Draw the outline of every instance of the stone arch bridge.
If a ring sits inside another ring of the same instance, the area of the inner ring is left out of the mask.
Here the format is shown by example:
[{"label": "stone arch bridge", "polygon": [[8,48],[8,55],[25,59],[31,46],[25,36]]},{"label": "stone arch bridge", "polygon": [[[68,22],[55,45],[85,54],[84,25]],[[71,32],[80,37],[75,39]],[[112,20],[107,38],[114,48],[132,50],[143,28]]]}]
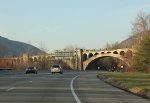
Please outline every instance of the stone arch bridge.
[{"label": "stone arch bridge", "polygon": [[130,66],[130,64],[126,58],[126,54],[130,55],[128,56],[133,56],[135,51],[133,49],[129,48],[122,48],[124,49],[108,50],[90,50],[76,49],[75,53],[74,51],[74,56],[59,56],[54,54],[40,55],[34,55],[29,57],[29,56],[25,54],[21,57],[4,58],[0,58],[0,68],[14,68],[20,64],[24,64],[24,63],[29,61],[34,63],[38,61],[45,60],[45,59],[50,61],[55,60],[60,60],[60,59],[64,61],[69,64],[72,69],[82,70],[86,70],[89,64],[93,61],[99,58],[110,57],[114,57],[119,59],[123,61],[129,66]]},{"label": "stone arch bridge", "polygon": [[86,50],[78,49],[77,52],[77,60],[78,58],[77,62],[77,66],[81,71],[81,69],[86,70],[86,69],[91,62],[99,58],[110,57],[118,58],[119,59],[125,62],[127,66],[130,66],[130,64],[127,58],[127,56],[130,57],[128,56],[132,57],[133,56],[135,51],[133,50],[135,49],[127,48],[121,48],[123,49],[109,50]]}]

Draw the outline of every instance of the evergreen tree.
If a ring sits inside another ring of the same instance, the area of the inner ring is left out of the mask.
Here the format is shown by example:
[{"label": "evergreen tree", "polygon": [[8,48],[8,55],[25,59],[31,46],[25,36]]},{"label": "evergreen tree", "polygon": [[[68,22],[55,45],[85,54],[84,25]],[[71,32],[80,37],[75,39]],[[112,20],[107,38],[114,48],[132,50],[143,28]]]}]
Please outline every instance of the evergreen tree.
[{"label": "evergreen tree", "polygon": [[139,45],[139,46],[136,53],[133,65],[136,70],[141,71],[149,72],[150,70],[150,33],[148,32],[147,31],[148,35],[146,36],[145,36]]}]

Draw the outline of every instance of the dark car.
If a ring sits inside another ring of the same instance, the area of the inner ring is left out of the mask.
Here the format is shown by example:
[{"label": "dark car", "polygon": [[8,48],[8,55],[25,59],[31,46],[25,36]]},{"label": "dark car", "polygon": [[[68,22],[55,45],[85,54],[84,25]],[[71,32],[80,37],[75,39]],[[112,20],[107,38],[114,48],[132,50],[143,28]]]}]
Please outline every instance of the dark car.
[{"label": "dark car", "polygon": [[30,66],[32,67],[27,67],[26,70],[26,74],[31,73],[37,74],[37,70],[35,66]]}]

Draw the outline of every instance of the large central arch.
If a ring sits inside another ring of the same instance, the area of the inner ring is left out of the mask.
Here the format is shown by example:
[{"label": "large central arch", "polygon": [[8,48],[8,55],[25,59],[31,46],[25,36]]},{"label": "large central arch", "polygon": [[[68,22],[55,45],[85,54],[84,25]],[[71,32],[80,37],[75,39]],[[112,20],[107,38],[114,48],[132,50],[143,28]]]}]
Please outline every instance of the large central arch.
[{"label": "large central arch", "polygon": [[123,61],[128,65],[126,66],[130,66],[130,65],[123,57],[123,56],[116,54],[98,54],[100,55],[95,55],[88,59],[84,61],[83,62],[83,70],[87,70],[86,69],[91,62],[97,59],[107,57],[112,57],[117,58]]}]

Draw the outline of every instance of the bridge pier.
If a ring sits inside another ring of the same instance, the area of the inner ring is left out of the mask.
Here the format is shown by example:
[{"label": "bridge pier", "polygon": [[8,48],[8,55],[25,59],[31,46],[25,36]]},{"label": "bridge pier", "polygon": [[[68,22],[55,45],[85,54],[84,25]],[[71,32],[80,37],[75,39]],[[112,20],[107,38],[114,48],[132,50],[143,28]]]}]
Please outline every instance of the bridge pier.
[{"label": "bridge pier", "polygon": [[77,48],[76,51],[76,66],[77,70],[82,70],[83,68],[83,61],[82,54],[83,50],[79,48]]}]

